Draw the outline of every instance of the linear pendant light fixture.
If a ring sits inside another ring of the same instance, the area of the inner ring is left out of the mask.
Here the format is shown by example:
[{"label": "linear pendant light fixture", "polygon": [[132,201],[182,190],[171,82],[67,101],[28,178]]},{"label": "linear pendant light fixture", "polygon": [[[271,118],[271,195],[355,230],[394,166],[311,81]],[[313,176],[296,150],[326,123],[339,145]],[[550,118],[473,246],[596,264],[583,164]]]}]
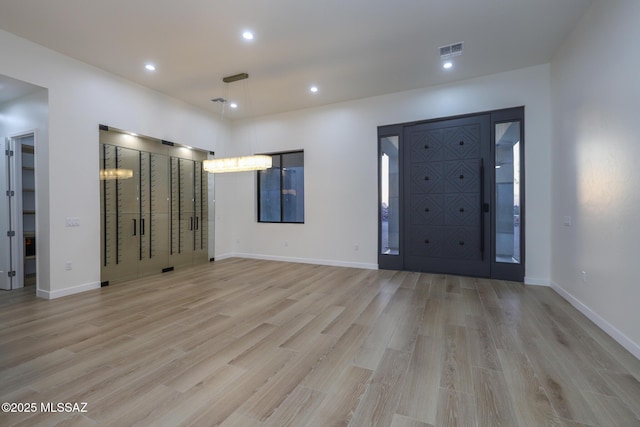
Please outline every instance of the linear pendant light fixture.
[{"label": "linear pendant light fixture", "polygon": [[211,159],[203,161],[203,167],[205,171],[212,173],[237,172],[244,171],[264,170],[272,167],[272,160],[271,156],[259,155],[253,155],[251,156],[232,157],[216,159]]},{"label": "linear pendant light fixture", "polygon": [[[233,157],[203,160],[203,169],[210,173],[222,173],[247,171],[264,170],[272,167],[272,157],[267,155],[254,155],[250,156]],[[222,79],[225,84],[246,79],[250,76],[246,73],[241,73],[231,76],[225,77]],[[214,102],[219,102],[223,104],[221,117],[223,117],[224,111],[224,105],[228,101],[224,98],[219,97],[211,100]]]}]

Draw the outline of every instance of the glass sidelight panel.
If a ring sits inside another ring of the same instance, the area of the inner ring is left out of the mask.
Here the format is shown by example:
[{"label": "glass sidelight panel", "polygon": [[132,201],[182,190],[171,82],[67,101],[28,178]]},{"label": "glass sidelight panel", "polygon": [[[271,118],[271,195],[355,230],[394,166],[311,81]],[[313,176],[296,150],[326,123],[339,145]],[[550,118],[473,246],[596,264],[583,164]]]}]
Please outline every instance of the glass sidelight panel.
[{"label": "glass sidelight panel", "polygon": [[388,136],[380,139],[380,219],[380,234],[381,238],[380,247],[380,253],[383,255],[399,255],[399,244],[400,212],[399,205],[400,201],[399,156],[399,136]]},{"label": "glass sidelight panel", "polygon": [[496,202],[495,213],[495,245],[496,262],[517,264],[521,262],[520,244],[521,232],[520,228],[521,198],[521,124],[519,120],[495,124],[495,198]]}]

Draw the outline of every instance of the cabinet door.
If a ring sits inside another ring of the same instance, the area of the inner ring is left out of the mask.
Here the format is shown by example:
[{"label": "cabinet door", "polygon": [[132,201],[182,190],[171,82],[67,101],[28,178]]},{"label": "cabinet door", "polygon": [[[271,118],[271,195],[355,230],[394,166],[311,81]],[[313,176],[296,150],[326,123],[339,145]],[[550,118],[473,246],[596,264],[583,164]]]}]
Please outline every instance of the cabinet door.
[{"label": "cabinet door", "polygon": [[140,255],[139,276],[161,273],[163,268],[169,267],[169,213],[170,207],[169,200],[169,156],[140,152]]},{"label": "cabinet door", "polygon": [[208,196],[207,173],[203,171],[201,162],[195,160],[194,165],[194,207],[195,211],[194,242],[194,264],[203,263],[208,261]]},{"label": "cabinet door", "polygon": [[139,197],[139,152],[135,150],[103,144],[101,152],[101,169],[128,172],[120,178],[103,179],[101,187],[102,208],[101,213],[101,230],[103,243],[101,250],[102,265],[101,281],[115,281],[131,279],[137,277],[140,252],[139,232],[140,228]]},{"label": "cabinet door", "polygon": [[177,267],[189,265],[193,264],[194,238],[195,219],[194,204],[194,186],[193,161],[185,159],[171,158],[171,262],[172,266]]}]

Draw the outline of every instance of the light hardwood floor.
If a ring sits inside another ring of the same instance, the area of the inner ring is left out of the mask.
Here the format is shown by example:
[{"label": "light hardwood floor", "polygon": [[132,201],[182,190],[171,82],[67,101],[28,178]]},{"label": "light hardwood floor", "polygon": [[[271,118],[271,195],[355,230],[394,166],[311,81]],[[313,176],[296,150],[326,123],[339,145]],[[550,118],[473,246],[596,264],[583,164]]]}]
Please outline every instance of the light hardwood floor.
[{"label": "light hardwood floor", "polygon": [[87,413],[0,413],[0,426],[121,426],[138,425],[161,426],[390,426],[394,427],[455,426],[640,426],[640,362],[549,289],[491,280],[404,272],[380,271],[240,259],[230,259],[203,266],[120,284],[51,301],[34,298],[32,289],[0,293],[0,402],[87,402]]}]

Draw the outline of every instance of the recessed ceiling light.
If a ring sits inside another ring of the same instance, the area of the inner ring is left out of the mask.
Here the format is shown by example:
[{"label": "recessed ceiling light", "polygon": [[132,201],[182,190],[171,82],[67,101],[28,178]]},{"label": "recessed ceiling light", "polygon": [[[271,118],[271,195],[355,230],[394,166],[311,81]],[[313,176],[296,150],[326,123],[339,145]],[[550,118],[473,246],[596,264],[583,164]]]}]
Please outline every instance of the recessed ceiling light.
[{"label": "recessed ceiling light", "polygon": [[254,34],[250,31],[244,31],[242,35],[242,37],[246,40],[253,40],[254,38]]},{"label": "recessed ceiling light", "polygon": [[231,102],[230,104],[230,108],[234,109],[238,107],[238,104],[234,102]]},{"label": "recessed ceiling light", "polygon": [[318,87],[314,85],[312,86],[311,86],[309,90],[313,93],[317,93],[319,89],[318,88]]},{"label": "recessed ceiling light", "polygon": [[148,63],[146,64],[145,65],[145,69],[149,71],[156,71],[156,66],[154,64]]},{"label": "recessed ceiling light", "polygon": [[445,60],[442,65],[444,69],[451,69],[453,66],[453,62],[449,60]]},{"label": "recessed ceiling light", "polygon": [[129,132],[129,135],[135,137],[139,135],[137,133]]}]

